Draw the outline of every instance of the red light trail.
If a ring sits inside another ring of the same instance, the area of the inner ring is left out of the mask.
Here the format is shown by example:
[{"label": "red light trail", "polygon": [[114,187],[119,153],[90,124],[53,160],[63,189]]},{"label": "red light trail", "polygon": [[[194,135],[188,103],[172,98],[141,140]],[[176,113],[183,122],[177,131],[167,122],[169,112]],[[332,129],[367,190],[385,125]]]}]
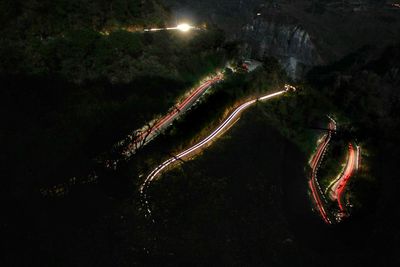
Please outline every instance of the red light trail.
[{"label": "red light trail", "polygon": [[342,196],[347,185],[353,173],[357,163],[356,157],[356,153],[354,149],[352,144],[349,144],[349,156],[346,168],[341,179],[340,180],[339,185],[336,190],[336,194],[339,207],[341,211],[344,211],[344,209],[342,201]]},{"label": "red light trail", "polygon": [[[171,122],[178,117],[181,112],[185,109],[189,108],[193,101],[199,97],[211,86],[222,79],[223,77],[222,75],[218,75],[212,79],[207,81],[200,86],[196,89],[170,112],[165,116],[158,121],[155,125],[143,132],[131,143],[127,147],[122,153],[129,156],[140,143],[144,142],[143,146],[147,143],[157,135],[157,132],[161,130],[161,128],[165,127]],[[147,140],[143,139],[147,138]]]},{"label": "red light trail", "polygon": [[332,135],[331,131],[336,129],[336,122],[330,118],[329,128],[329,132],[323,136],[323,141],[319,145],[315,154],[311,160],[310,165],[312,170],[311,177],[309,181],[309,186],[311,190],[313,198],[315,202],[319,212],[324,221],[328,224],[332,223],[328,216],[328,215],[324,207],[324,203],[321,199],[321,195],[325,200],[324,194],[318,182],[317,176],[318,168],[322,161],[324,155],[326,151],[328,145],[331,139],[331,135]]}]

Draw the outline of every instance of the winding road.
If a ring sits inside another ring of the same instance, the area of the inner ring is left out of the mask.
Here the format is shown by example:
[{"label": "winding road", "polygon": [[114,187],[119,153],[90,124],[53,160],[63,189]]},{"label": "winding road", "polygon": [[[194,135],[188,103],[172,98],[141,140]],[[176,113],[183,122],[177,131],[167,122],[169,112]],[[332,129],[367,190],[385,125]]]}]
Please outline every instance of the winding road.
[{"label": "winding road", "polygon": [[321,141],[318,146],[317,149],[310,162],[311,172],[311,178],[309,181],[309,186],[311,190],[312,196],[314,200],[320,214],[324,221],[328,224],[333,224],[326,210],[325,206],[327,203],[324,193],[318,181],[317,175],[319,167],[325,154],[327,148],[332,136],[332,131],[336,130],[336,122],[332,118],[328,118],[331,120],[328,127],[330,131],[323,136]]},{"label": "winding road", "polygon": [[[359,170],[361,162],[361,150],[360,146],[349,143],[348,148],[348,153],[345,167],[343,169],[339,175],[327,186],[324,193],[319,183],[317,177],[317,173],[331,138],[332,133],[336,128],[336,123],[333,119],[329,117],[331,121],[329,124],[329,132],[323,136],[314,155],[310,160],[310,164],[312,171],[309,183],[313,198],[321,216],[327,224],[332,224],[331,217],[334,215],[336,222],[340,222],[343,217],[347,215],[343,201],[344,193],[347,185],[354,172]],[[332,210],[328,213],[325,206],[329,203],[326,198],[325,195],[329,196],[330,201],[337,201],[339,212],[332,212]]]},{"label": "winding road", "polygon": [[182,159],[193,155],[200,150],[208,145],[213,141],[219,136],[231,127],[239,118],[241,113],[248,108],[254,104],[258,101],[263,101],[271,99],[281,95],[291,90],[296,90],[293,86],[286,85],[284,90],[269,94],[253,100],[247,102],[241,105],[237,108],[208,136],[198,143],[187,149],[175,156],[165,161],[154,169],[146,178],[141,185],[139,190],[141,197],[143,210],[145,210],[149,216],[152,212],[150,208],[148,197],[146,191],[151,184],[157,177],[159,175],[174,163]]},{"label": "winding road", "polygon": [[330,191],[330,195],[332,199],[337,200],[340,211],[343,212],[345,211],[344,206],[342,200],[344,191],[354,171],[358,169],[359,150],[359,146],[355,149],[353,145],[350,142],[348,149],[349,149],[346,167],[344,171],[338,180],[332,186]]}]

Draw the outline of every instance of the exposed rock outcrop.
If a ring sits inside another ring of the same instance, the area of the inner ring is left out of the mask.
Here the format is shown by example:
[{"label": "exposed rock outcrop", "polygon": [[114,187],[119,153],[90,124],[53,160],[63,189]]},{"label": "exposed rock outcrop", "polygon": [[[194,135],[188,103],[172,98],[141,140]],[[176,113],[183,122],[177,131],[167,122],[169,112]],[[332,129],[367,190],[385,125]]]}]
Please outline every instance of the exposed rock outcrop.
[{"label": "exposed rock outcrop", "polygon": [[375,46],[381,48],[399,42],[400,12],[394,12],[376,1],[338,1],[330,0],[326,1],[290,0],[206,0],[198,1],[176,0],[161,0],[173,10],[177,19],[184,18],[190,13],[189,19],[195,23],[205,22],[215,24],[226,32],[228,39],[240,41],[244,43],[243,47],[244,55],[260,59],[265,56],[273,56],[278,58],[291,78],[299,78],[311,67],[321,64],[328,64],[339,60],[345,56],[367,45]]},{"label": "exposed rock outcrop", "polygon": [[266,56],[274,56],[279,60],[289,76],[295,79],[301,77],[307,69],[313,66],[321,63],[322,61],[308,32],[304,30],[301,26],[294,24],[283,24],[273,21],[268,21],[260,19],[254,19],[253,21],[242,28],[240,39],[245,41],[246,50],[248,55],[253,58],[260,59]]}]

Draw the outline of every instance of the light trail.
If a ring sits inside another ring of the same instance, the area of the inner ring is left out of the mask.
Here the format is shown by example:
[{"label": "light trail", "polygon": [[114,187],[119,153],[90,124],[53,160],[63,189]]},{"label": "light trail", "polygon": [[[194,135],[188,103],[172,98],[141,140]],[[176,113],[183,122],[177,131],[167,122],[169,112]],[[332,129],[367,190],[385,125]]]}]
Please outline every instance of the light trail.
[{"label": "light trail", "polygon": [[328,133],[324,135],[319,143],[317,150],[313,157],[310,161],[310,165],[312,170],[311,177],[309,181],[309,186],[311,190],[314,201],[315,202],[319,212],[324,221],[328,224],[332,224],[332,223],[324,207],[324,203],[322,201],[320,196],[327,203],[324,193],[318,181],[317,177],[317,173],[320,165],[325,154],[327,148],[331,139],[332,131],[336,129],[336,121],[332,119],[332,118],[328,116],[329,120],[330,118],[329,129],[330,129]]},{"label": "light trail", "polygon": [[318,139],[317,142],[317,147],[316,149],[311,156],[308,162],[311,167],[312,168],[313,168],[315,160],[316,154],[318,151],[319,146],[323,141],[324,143],[324,141],[326,137],[326,135],[324,135]]},{"label": "light trail", "polygon": [[[342,176],[345,170],[346,166],[347,165],[343,164],[341,172],[338,174],[334,180],[332,180],[325,190],[325,194],[329,194],[331,200],[336,200],[336,197],[332,193],[333,191],[331,190],[332,186],[338,182]],[[347,163],[347,158],[346,161]]]},{"label": "light trail", "polygon": [[332,200],[337,201],[340,212],[341,215],[345,214],[345,209],[342,200],[342,196],[345,190],[347,184],[355,171],[358,171],[361,158],[360,151],[361,151],[360,146],[357,145],[355,149],[351,142],[348,147],[349,151],[347,155],[346,164],[344,168],[337,178],[328,186],[327,191],[329,191],[329,195]]},{"label": "light trail", "polygon": [[318,140],[318,147],[313,157],[309,161],[312,171],[311,177],[309,184],[316,205],[321,215],[325,222],[330,224],[332,223],[325,209],[324,204],[321,200],[323,198],[326,204],[329,204],[325,197],[326,194],[329,194],[330,200],[337,201],[341,213],[337,213],[338,217],[335,216],[336,221],[340,223],[340,215],[344,214],[345,210],[342,200],[342,196],[349,181],[354,171],[359,169],[361,158],[360,154],[361,148],[357,145],[355,150],[351,142],[349,145],[349,152],[347,156],[346,163],[341,172],[328,186],[324,192],[322,191],[317,178],[317,173],[328,145],[331,139],[332,132],[337,130],[337,126],[336,121],[332,118],[328,116],[331,121],[329,124],[329,132],[322,137],[322,139]]},{"label": "light trail", "polygon": [[312,178],[309,182],[309,186],[312,192],[313,197],[318,208],[323,219],[327,224],[331,224],[330,220],[329,220],[325,210],[321,202],[321,200],[316,192],[315,186],[312,181]]},{"label": "light trail", "polygon": [[204,147],[210,143],[234,124],[231,124],[237,122],[238,118],[242,112],[252,105],[258,101],[262,101],[270,99],[276,97],[285,93],[291,89],[286,88],[286,89],[275,93],[269,94],[265,96],[247,102],[241,105],[236,109],[208,136],[198,143],[186,150],[178,154],[178,155],[167,160],[158,166],[149,174],[141,185],[139,191],[142,198],[142,202],[143,208],[147,211],[148,215],[151,215],[151,210],[149,206],[149,202],[147,197],[146,190],[154,179],[164,170],[173,163],[179,160]]},{"label": "light trail", "polygon": [[358,144],[356,147],[357,151],[356,156],[356,167],[355,167],[358,172],[361,168],[361,148]]},{"label": "light trail", "polygon": [[192,26],[186,23],[182,23],[184,24],[180,24],[175,27],[156,28],[145,29],[142,31],[147,32],[151,32],[164,31],[177,30],[183,32],[187,32],[194,29],[199,29],[199,28]]},{"label": "light trail", "polygon": [[[127,31],[136,33],[141,32],[150,32],[169,31],[180,31],[184,33],[186,33],[192,30],[201,30],[206,28],[204,27],[199,27],[193,26],[187,23],[178,24],[178,25],[174,27],[150,28],[146,28],[144,29],[141,27],[136,27],[132,26],[124,27],[122,29]],[[105,29],[99,32],[100,34],[108,36],[113,30],[107,30]]]},{"label": "light trail", "polygon": [[355,151],[352,144],[349,144],[349,157],[346,169],[342,177],[339,181],[339,184],[335,191],[339,207],[343,213],[344,209],[342,201],[342,196],[346,187],[346,186],[350,179],[353,173],[357,163],[356,162],[358,151],[355,152]]},{"label": "light trail", "polygon": [[352,174],[355,168],[356,170],[357,166],[357,163],[358,151],[354,152],[354,150],[352,144],[349,144],[349,151],[347,155],[346,165],[343,171],[340,175],[339,178],[334,181],[330,188],[330,193],[329,193],[332,200],[337,200],[339,203],[339,195],[338,197],[339,190],[344,180],[348,179],[347,176]]},{"label": "light trail", "polygon": [[[223,74],[218,73],[214,78],[206,77],[207,80],[194,90],[180,103],[170,112],[160,120],[156,122],[156,125],[151,127],[146,126],[139,130],[134,131],[133,135],[140,133],[134,140],[129,140],[131,141],[127,146],[124,140],[117,143],[115,147],[121,148],[126,145],[126,146],[119,156],[125,156],[126,161],[131,155],[135,153],[137,149],[147,144],[152,140],[164,129],[168,127],[171,122],[180,116],[183,112],[191,107],[211,86],[224,79]],[[58,190],[69,186],[65,184],[60,184],[48,189],[41,189],[41,193],[44,195],[59,195]],[[111,159],[105,159],[103,163],[106,168],[114,168],[116,171],[116,167],[120,159],[109,160]],[[89,174],[88,181],[97,180],[97,175]],[[75,177],[70,179],[76,179]]]},{"label": "light trail", "polygon": [[129,156],[133,154],[138,146],[144,146],[152,140],[167,126],[180,115],[184,110],[189,108],[203,93],[213,85],[223,79],[223,75],[220,74],[215,77],[205,82],[197,88],[192,92],[180,103],[171,111],[165,116],[158,120],[155,125],[150,127],[142,132],[128,145],[126,149],[123,150],[122,155]]}]

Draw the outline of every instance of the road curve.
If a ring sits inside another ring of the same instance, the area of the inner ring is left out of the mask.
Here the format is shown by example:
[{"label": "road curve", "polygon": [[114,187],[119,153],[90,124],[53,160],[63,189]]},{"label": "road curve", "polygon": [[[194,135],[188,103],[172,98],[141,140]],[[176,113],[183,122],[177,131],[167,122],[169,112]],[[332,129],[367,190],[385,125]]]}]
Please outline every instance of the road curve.
[{"label": "road curve", "polygon": [[358,153],[359,149],[355,150],[352,144],[350,142],[349,147],[349,155],[346,168],[342,176],[339,180],[336,186],[333,187],[338,203],[339,208],[341,212],[345,212],[344,207],[342,201],[342,197],[347,184],[352,176],[353,173],[356,168],[357,170],[357,165]]},{"label": "road curve", "polygon": [[206,146],[215,139],[221,134],[225,131],[228,130],[231,125],[236,122],[241,113],[249,107],[258,101],[262,101],[270,99],[276,97],[285,93],[295,87],[286,87],[286,89],[273,93],[264,96],[247,102],[241,105],[237,108],[208,136],[198,143],[187,149],[175,156],[165,161],[154,169],[146,178],[139,188],[139,192],[141,196],[143,209],[147,212],[148,215],[151,215],[151,210],[149,204],[148,198],[146,193],[146,189],[150,186],[151,182],[164,170],[173,163],[190,155],[192,155],[197,151]]},{"label": "road curve", "polygon": [[329,129],[328,133],[324,135],[322,141],[317,148],[317,150],[310,162],[311,170],[311,177],[309,181],[309,185],[312,195],[317,207],[320,214],[324,221],[328,224],[333,224],[329,217],[328,213],[326,212],[325,205],[326,201],[324,193],[318,181],[317,176],[318,170],[322,160],[332,136],[332,131],[336,129],[336,123],[333,119],[329,118],[331,120],[328,127]]}]

